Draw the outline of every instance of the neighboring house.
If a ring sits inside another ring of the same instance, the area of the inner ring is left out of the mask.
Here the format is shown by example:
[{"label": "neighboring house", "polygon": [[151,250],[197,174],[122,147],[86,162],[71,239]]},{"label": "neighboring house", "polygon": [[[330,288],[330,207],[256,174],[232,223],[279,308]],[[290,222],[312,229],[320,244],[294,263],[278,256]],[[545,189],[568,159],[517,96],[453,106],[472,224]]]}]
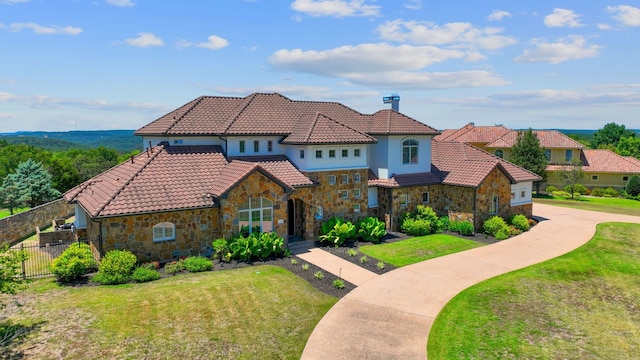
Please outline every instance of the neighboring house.
[{"label": "neighboring house", "polygon": [[[640,161],[632,157],[625,157],[608,150],[597,149],[599,150],[586,149],[585,146],[556,130],[532,130],[537,136],[549,162],[547,169],[547,185],[553,185],[560,188],[564,186],[557,176],[557,172],[567,169],[566,165],[580,160],[585,177],[582,183],[589,188],[602,187],[624,188],[630,177],[634,175],[640,175]],[[435,141],[451,141],[467,143],[508,160],[513,146],[516,142],[518,131],[508,129],[502,126],[476,126],[472,122],[460,129],[454,130],[446,130],[434,138]]]},{"label": "neighboring house", "polygon": [[471,220],[477,228],[492,214],[505,216],[520,213],[531,216],[532,207],[531,196],[532,183],[539,177],[502,159],[465,144],[431,141],[439,132],[390,108],[371,114],[362,114],[339,103],[291,100],[281,95],[256,93],[243,98],[202,96],[148,124],[135,132],[148,146],[144,152],[65,193],[63,198],[76,205],[76,225],[83,236],[99,240],[103,251],[125,248],[132,251],[142,260],[152,259],[167,260],[181,256],[211,253],[211,243],[215,238],[260,231],[273,231],[286,238],[317,239],[321,224],[330,217],[339,216],[355,221],[364,216],[375,216],[385,220],[390,230],[396,230],[399,217],[421,204],[429,204],[440,215]]}]

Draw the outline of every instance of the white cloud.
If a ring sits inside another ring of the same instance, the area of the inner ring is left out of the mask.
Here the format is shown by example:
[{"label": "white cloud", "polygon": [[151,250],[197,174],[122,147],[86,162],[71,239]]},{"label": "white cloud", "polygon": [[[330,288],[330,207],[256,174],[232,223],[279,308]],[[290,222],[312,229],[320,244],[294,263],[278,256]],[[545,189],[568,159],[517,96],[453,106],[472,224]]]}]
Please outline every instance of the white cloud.
[{"label": "white cloud", "polygon": [[83,30],[82,28],[67,26],[63,27],[55,25],[48,26],[48,27],[39,25],[35,23],[12,23],[9,27],[10,30],[14,32],[19,32],[24,29],[31,29],[35,34],[40,35],[76,35],[80,34]]},{"label": "white cloud", "polygon": [[490,21],[499,21],[506,17],[510,17],[512,16],[510,12],[501,10],[494,10],[488,17],[487,19]]},{"label": "white cloud", "polygon": [[640,26],[640,8],[635,7],[627,5],[622,5],[618,6],[609,6],[605,9],[609,12],[614,14],[612,17],[616,20],[627,26]]},{"label": "white cloud", "polygon": [[481,29],[476,27],[469,23],[448,23],[441,26],[428,22],[406,21],[398,19],[399,20],[388,21],[378,27],[377,31],[379,32],[382,39],[403,42],[409,42],[417,44],[438,45],[450,45],[456,47],[476,48],[485,49],[497,49],[512,45],[518,42],[514,38],[502,35],[503,29],[489,27]]},{"label": "white cloud", "polygon": [[407,0],[407,1],[404,5],[404,7],[409,9],[412,10],[418,10],[422,8],[422,0]]},{"label": "white cloud", "polygon": [[12,5],[20,3],[25,3],[31,1],[29,0],[0,0],[0,3],[3,4]]},{"label": "white cloud", "polygon": [[16,84],[17,82],[18,81],[8,79],[0,78],[0,84]]},{"label": "white cloud", "polygon": [[208,41],[207,42],[199,43],[194,46],[198,47],[205,48],[212,50],[215,50],[223,48],[227,46],[228,46],[229,42],[225,39],[221,37],[214,35],[212,35],[208,37]]},{"label": "white cloud", "polygon": [[519,63],[528,63],[547,62],[553,64],[557,64],[566,61],[594,57],[598,55],[601,47],[597,45],[587,45],[586,41],[583,36],[575,35],[559,39],[554,43],[542,42],[535,40],[531,41],[535,45],[535,49],[527,50],[514,60]]},{"label": "white cloud", "polygon": [[365,4],[365,0],[296,0],[291,4],[291,8],[296,11],[315,17],[326,16],[340,17],[361,16],[378,16],[380,7],[376,5],[369,5]]},{"label": "white cloud", "polygon": [[584,26],[580,23],[579,16],[572,11],[567,9],[555,8],[552,13],[548,15],[544,18],[544,22],[546,26],[551,27],[569,27],[571,28]]},{"label": "white cloud", "polygon": [[126,44],[136,47],[161,46],[165,44],[162,39],[158,37],[151,33],[137,33],[138,37],[134,38],[130,38],[125,40]]},{"label": "white cloud", "polygon": [[29,107],[37,109],[52,109],[75,108],[110,111],[132,110],[141,111],[162,111],[169,110],[167,106],[158,104],[133,102],[111,102],[103,100],[68,98],[57,97],[45,95],[20,96],[4,92],[0,92],[0,101],[8,101],[17,103]]},{"label": "white cloud", "polygon": [[597,24],[598,29],[603,30],[607,30],[611,29],[611,26],[608,24],[602,23],[598,23],[600,24]]},{"label": "white cloud", "polygon": [[0,92],[0,101],[6,101],[13,100],[17,98],[18,97],[14,95],[6,92]]},{"label": "white cloud", "polygon": [[132,7],[136,4],[129,0],[107,0],[106,2],[111,5],[117,6],[120,7]]},{"label": "white cloud", "polygon": [[505,85],[510,83],[500,77],[488,71],[477,70],[473,71],[445,72],[431,72],[391,71],[373,75],[364,73],[354,74],[348,78],[351,82],[364,85],[379,87],[384,87],[402,90],[424,90],[496,86]]}]

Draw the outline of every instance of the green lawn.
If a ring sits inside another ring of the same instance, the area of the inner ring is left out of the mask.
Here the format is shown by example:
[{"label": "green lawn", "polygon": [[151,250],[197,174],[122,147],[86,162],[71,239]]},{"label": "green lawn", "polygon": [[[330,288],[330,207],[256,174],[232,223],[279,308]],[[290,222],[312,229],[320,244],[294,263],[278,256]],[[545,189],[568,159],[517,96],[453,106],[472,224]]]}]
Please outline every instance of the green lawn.
[{"label": "green lawn", "polygon": [[387,244],[367,245],[359,247],[359,251],[367,255],[378,259],[398,267],[404,266],[415,263],[457,252],[485,245],[477,242],[453,236],[442,234],[433,234],[435,235],[422,236]]},{"label": "green lawn", "polygon": [[640,201],[620,198],[581,197],[579,200],[572,200],[560,197],[551,197],[544,197],[534,198],[534,203],[553,205],[579,209],[603,212],[618,214],[622,214],[640,216]]},{"label": "green lawn", "polygon": [[552,260],[485,281],[462,292],[449,302],[435,320],[428,341],[428,359],[636,359],[640,351],[640,258],[640,224],[607,223],[599,225],[597,233],[590,242],[570,253]]},{"label": "green lawn", "polygon": [[21,314],[15,321],[26,326],[35,325],[35,330],[26,338],[9,349],[15,352],[25,351],[25,358],[93,359],[97,358],[166,359],[224,358],[229,359],[296,359],[300,357],[307,340],[316,324],[337,300],[316,290],[308,283],[282,268],[270,266],[257,266],[233,270],[180,275],[144,284],[72,288],[53,285],[51,280],[36,282],[32,288],[21,295],[34,300],[21,308]]},{"label": "green lawn", "polygon": [[[7,217],[11,215],[9,209],[0,209],[0,219]],[[29,209],[30,208],[27,207],[23,208],[18,208],[14,209],[13,213],[16,214],[25,211]]]}]

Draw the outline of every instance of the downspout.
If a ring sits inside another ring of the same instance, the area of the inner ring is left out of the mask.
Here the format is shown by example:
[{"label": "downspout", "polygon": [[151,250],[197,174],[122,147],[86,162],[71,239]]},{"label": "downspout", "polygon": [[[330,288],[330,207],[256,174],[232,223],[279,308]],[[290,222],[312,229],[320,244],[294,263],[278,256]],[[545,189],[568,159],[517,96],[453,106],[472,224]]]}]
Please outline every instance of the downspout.
[{"label": "downspout", "polygon": [[477,190],[479,189],[475,188],[474,187],[473,198],[473,206],[472,210],[473,216],[474,222],[473,220],[474,226],[474,234],[475,232],[475,227],[477,212]]},{"label": "downspout", "polygon": [[388,198],[389,205],[388,203],[389,211],[389,225],[390,231],[395,231],[393,225],[394,222],[393,217],[393,189],[391,188],[389,188],[389,200]]},{"label": "downspout", "polygon": [[92,221],[99,223],[99,240],[98,244],[99,246],[99,251],[101,258],[104,256],[103,239],[102,222],[100,219],[97,219]]}]

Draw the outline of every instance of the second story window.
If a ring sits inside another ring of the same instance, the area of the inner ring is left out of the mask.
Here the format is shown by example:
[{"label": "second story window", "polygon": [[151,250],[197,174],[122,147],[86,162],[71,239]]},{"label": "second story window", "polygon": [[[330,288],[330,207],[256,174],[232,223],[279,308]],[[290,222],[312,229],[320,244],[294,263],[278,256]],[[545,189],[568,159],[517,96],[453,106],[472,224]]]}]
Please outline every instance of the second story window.
[{"label": "second story window", "polygon": [[544,154],[547,161],[548,162],[552,161],[551,160],[551,150],[549,149],[544,149]]},{"label": "second story window", "polygon": [[494,154],[499,157],[502,158],[504,158],[504,151],[500,149],[496,150]]},{"label": "second story window", "polygon": [[239,152],[241,153],[245,153],[245,142],[244,140],[240,140],[239,143]]},{"label": "second story window", "polygon": [[349,155],[349,150],[347,149],[341,149],[341,157],[343,158],[347,158]]},{"label": "second story window", "polygon": [[353,175],[354,183],[360,183],[361,179],[361,174],[359,173],[354,173]]},{"label": "second story window", "polygon": [[572,149],[569,149],[565,150],[565,161],[567,162],[571,162],[573,157],[573,151]]},{"label": "second story window", "polygon": [[330,149],[329,151],[328,149],[328,154],[329,158],[335,158],[336,156],[336,150],[334,149]]},{"label": "second story window", "polygon": [[302,159],[306,158],[305,157],[305,151],[301,149],[299,152],[299,157]]},{"label": "second story window", "polygon": [[360,157],[361,155],[361,149],[357,148],[355,149],[353,149],[353,156],[356,157]]},{"label": "second story window", "polygon": [[408,139],[403,142],[402,154],[403,158],[403,164],[416,164],[418,161],[418,141],[413,139]]},{"label": "second story window", "polygon": [[267,148],[268,152],[272,152],[273,150],[273,142],[274,141],[270,140],[267,142],[268,150]]},{"label": "second story window", "polygon": [[316,150],[315,153],[315,158],[317,159],[321,159],[323,156],[323,151],[321,150]]},{"label": "second story window", "polygon": [[254,150],[255,153],[259,152],[259,144],[260,144],[258,140],[254,140],[253,144]]}]

